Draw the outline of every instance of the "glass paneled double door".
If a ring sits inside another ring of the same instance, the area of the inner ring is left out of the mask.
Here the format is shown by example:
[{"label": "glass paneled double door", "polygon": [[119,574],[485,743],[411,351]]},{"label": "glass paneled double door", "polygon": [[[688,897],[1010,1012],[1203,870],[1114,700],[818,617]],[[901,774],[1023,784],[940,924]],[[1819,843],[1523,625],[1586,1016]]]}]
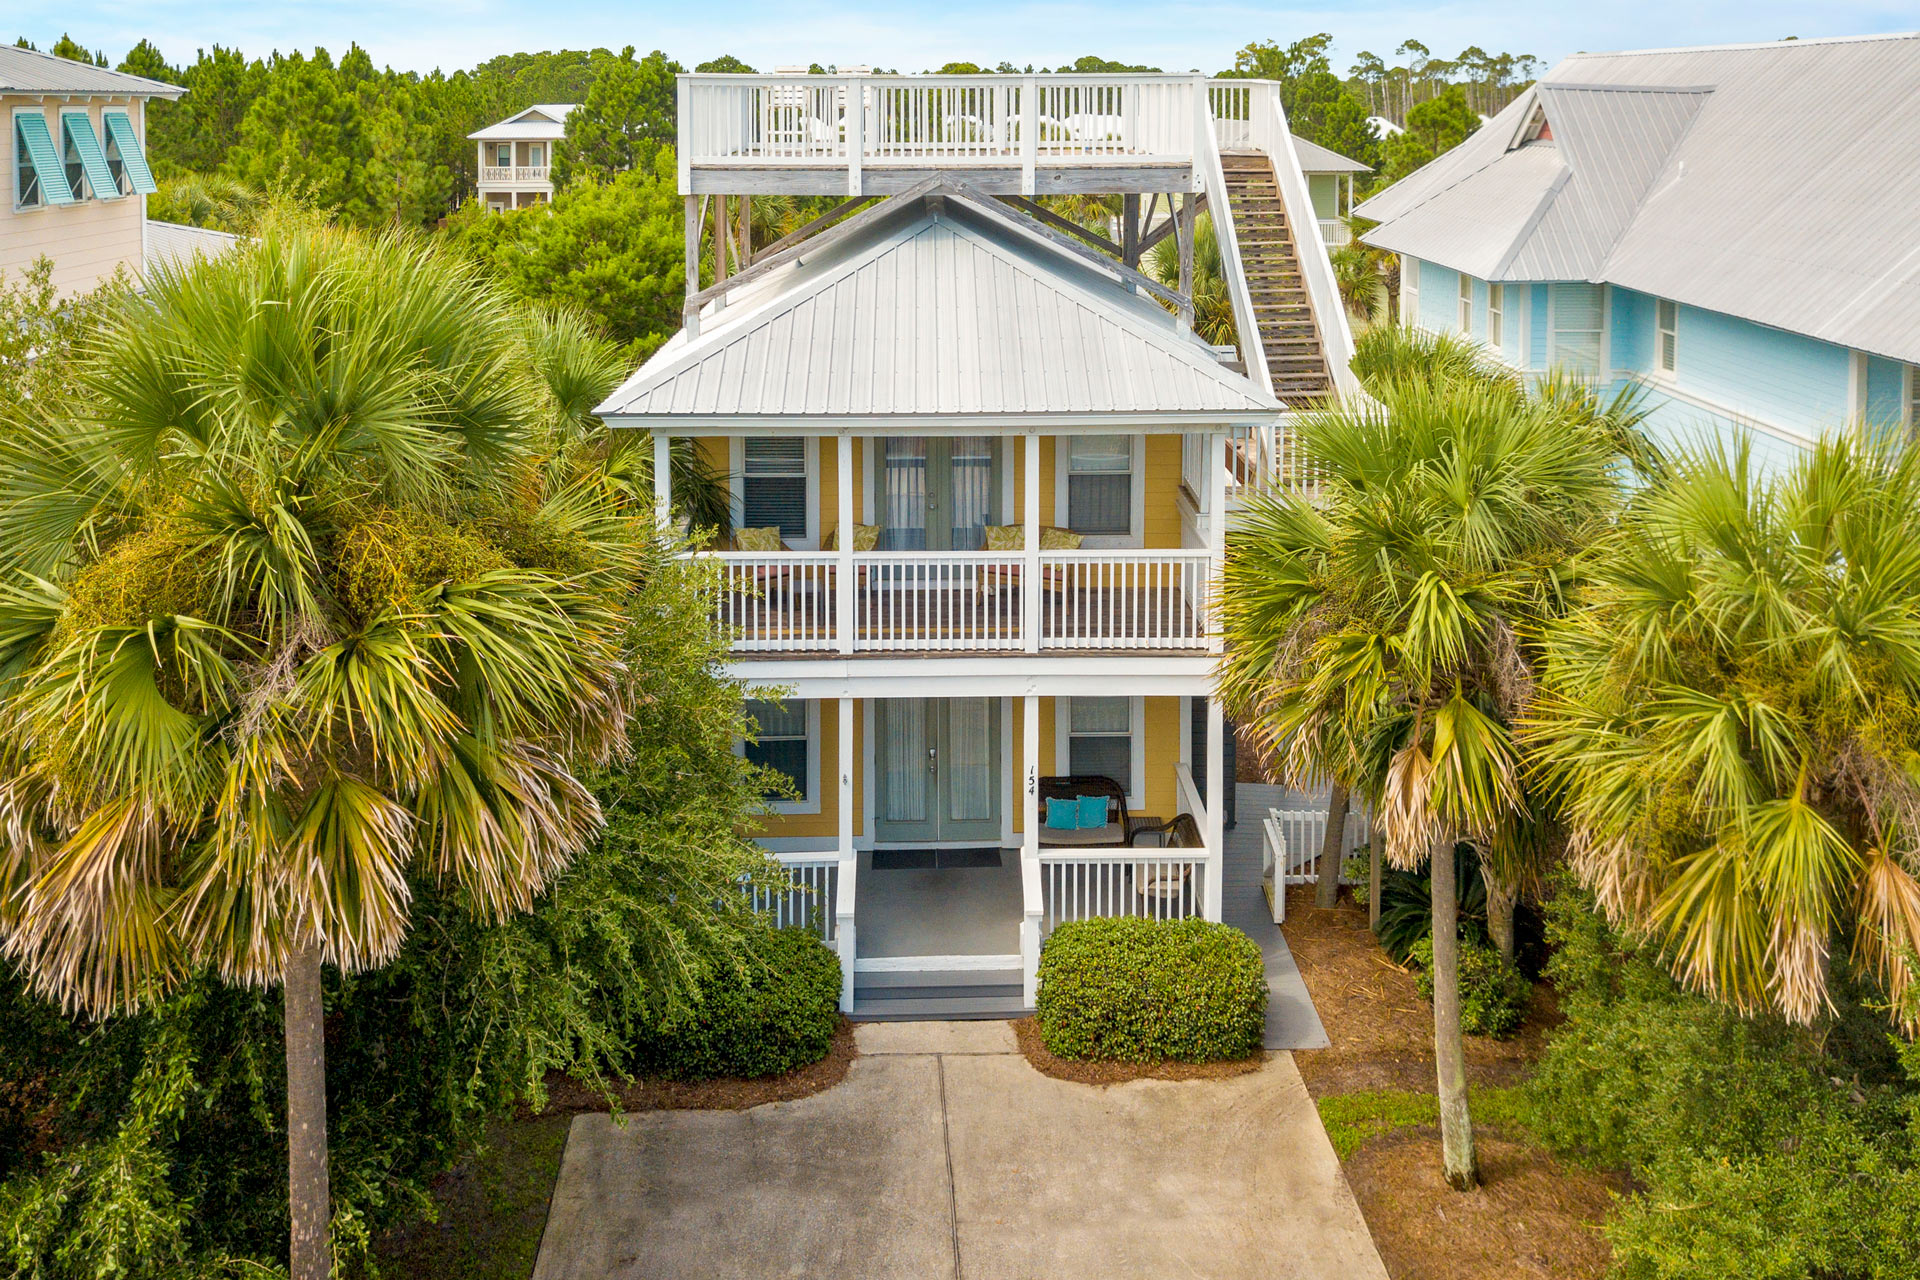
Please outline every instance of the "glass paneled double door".
[{"label": "glass paneled double door", "polygon": [[891,550],[980,550],[984,545],[984,527],[994,522],[1000,474],[995,439],[990,436],[884,438],[879,441],[879,504],[882,517],[881,548]]},{"label": "glass paneled double door", "polygon": [[877,768],[875,833],[876,843],[937,841],[997,844],[1002,834],[1000,700],[993,698],[949,698],[945,699],[884,699],[875,701],[875,761]]}]

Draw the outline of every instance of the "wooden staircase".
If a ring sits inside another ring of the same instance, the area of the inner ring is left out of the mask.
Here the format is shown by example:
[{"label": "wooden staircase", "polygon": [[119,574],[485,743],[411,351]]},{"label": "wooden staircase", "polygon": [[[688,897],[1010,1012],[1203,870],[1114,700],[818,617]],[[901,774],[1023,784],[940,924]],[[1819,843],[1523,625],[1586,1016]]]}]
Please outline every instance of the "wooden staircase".
[{"label": "wooden staircase", "polygon": [[1320,405],[1332,397],[1334,389],[1322,337],[1314,317],[1300,267],[1299,250],[1269,157],[1260,152],[1225,152],[1221,157],[1229,210],[1275,396],[1290,407],[1303,408]]}]

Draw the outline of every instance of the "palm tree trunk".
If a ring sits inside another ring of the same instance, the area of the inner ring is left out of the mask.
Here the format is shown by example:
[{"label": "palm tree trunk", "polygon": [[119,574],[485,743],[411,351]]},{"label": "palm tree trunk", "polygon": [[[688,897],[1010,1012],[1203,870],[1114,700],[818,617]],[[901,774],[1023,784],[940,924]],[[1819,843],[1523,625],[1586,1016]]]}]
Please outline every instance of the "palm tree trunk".
[{"label": "palm tree trunk", "polygon": [[329,1242],[330,1208],[324,1050],[324,1012],[321,985],[321,953],[317,946],[307,946],[288,955],[284,979],[284,1034],[288,1089],[289,1192],[291,1227],[290,1280],[328,1280],[332,1269]]},{"label": "palm tree trunk", "polygon": [[1348,793],[1346,788],[1336,783],[1331,788],[1316,885],[1316,906],[1322,909],[1336,907],[1340,875],[1340,866],[1344,829],[1348,808]]},{"label": "palm tree trunk", "polygon": [[1487,873],[1483,862],[1483,873],[1486,885],[1488,933],[1501,955],[1511,963],[1515,957],[1515,935],[1514,918],[1519,890],[1504,879]]},{"label": "palm tree trunk", "polygon": [[1369,928],[1377,931],[1380,916],[1383,873],[1383,853],[1385,838],[1383,831],[1376,822],[1371,825],[1369,833],[1369,893],[1368,898]]},{"label": "palm tree trunk", "polygon": [[1459,990],[1458,941],[1458,909],[1453,836],[1447,835],[1434,843],[1431,858],[1432,935],[1436,1074],[1445,1181],[1456,1190],[1469,1190],[1479,1182],[1466,1081]]}]

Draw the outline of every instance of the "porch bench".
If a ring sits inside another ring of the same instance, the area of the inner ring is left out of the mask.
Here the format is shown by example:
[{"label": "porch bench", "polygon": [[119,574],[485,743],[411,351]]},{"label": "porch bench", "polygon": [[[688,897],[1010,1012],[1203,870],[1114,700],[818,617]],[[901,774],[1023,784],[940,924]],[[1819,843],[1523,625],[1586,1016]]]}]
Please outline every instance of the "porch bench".
[{"label": "porch bench", "polygon": [[[1040,778],[1038,803],[1034,819],[1038,825],[1039,844],[1046,847],[1115,847],[1127,845],[1133,828],[1132,819],[1128,816],[1126,792],[1115,779],[1101,775],[1060,775]],[[1067,830],[1050,828],[1045,825],[1047,799],[1068,800],[1095,795],[1105,796],[1108,801],[1108,822],[1102,827]]]}]

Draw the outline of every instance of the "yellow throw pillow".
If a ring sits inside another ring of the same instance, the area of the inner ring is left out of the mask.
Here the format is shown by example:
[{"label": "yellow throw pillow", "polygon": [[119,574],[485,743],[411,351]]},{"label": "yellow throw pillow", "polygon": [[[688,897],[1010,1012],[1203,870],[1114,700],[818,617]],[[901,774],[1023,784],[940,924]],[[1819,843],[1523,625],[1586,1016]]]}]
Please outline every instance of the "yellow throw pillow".
[{"label": "yellow throw pillow", "polygon": [[[854,552],[859,553],[870,552],[876,549],[880,531],[879,526],[855,523],[853,527],[854,531]],[[822,545],[822,551],[838,551],[838,528],[828,531]]]},{"label": "yellow throw pillow", "polygon": [[737,549],[746,552],[775,552],[787,550],[778,527],[762,527],[760,528],[743,528],[736,531],[735,540]]},{"label": "yellow throw pillow", "polygon": [[996,526],[989,525],[984,527],[985,549],[991,552],[1005,552],[1020,551],[1024,549],[1023,527],[1018,525]]},{"label": "yellow throw pillow", "polygon": [[1041,528],[1040,546],[1042,550],[1076,550],[1081,548],[1084,535],[1068,529],[1049,526]]}]

